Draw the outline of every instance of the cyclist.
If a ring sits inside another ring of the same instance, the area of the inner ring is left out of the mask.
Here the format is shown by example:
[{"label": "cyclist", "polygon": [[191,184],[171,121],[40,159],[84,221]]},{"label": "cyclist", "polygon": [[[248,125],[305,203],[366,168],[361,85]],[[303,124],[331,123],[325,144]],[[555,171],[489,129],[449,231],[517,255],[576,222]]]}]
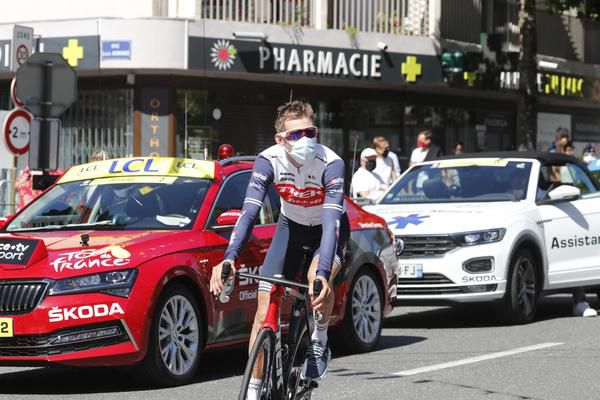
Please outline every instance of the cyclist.
[{"label": "cyclist", "polygon": [[[295,279],[303,257],[303,245],[316,249],[308,272],[309,294],[315,279],[322,280],[323,288],[319,296],[311,299],[313,309],[322,313],[321,321],[315,321],[315,326],[302,370],[302,377],[315,380],[325,376],[330,356],[327,337],[327,329],[335,295],[331,288],[334,277],[341,268],[345,246],[349,238],[349,224],[344,201],[344,162],[332,150],[316,142],[318,131],[313,125],[313,111],[310,104],[299,101],[293,101],[279,106],[275,127],[275,145],[258,154],[248,186],[241,216],[233,231],[223,261],[213,268],[210,287],[212,293],[218,295],[224,288],[221,278],[222,264],[229,261],[234,266],[234,262],[249,236],[269,186],[273,183],[282,200],[281,212],[274,237],[259,273],[263,276],[283,275],[287,279]],[[260,282],[258,292],[258,304],[249,344],[250,350],[265,318],[270,298],[270,283]],[[257,398],[262,377],[252,377],[247,399]]]}]

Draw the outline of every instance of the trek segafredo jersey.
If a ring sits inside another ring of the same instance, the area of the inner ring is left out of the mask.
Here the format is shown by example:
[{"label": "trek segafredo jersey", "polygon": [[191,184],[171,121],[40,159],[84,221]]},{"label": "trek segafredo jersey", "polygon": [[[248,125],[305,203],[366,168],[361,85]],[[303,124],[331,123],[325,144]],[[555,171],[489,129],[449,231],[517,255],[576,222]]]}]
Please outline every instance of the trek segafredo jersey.
[{"label": "trek segafredo jersey", "polygon": [[232,234],[225,258],[235,260],[250,234],[253,224],[261,208],[269,186],[273,184],[282,201],[281,213],[289,219],[301,225],[310,226],[323,225],[317,274],[326,278],[329,277],[337,242],[337,231],[341,214],[345,211],[344,196],[344,163],[331,149],[316,143],[315,158],[311,164],[297,168],[289,161],[283,146],[277,144],[260,153],[255,162],[241,215]]}]

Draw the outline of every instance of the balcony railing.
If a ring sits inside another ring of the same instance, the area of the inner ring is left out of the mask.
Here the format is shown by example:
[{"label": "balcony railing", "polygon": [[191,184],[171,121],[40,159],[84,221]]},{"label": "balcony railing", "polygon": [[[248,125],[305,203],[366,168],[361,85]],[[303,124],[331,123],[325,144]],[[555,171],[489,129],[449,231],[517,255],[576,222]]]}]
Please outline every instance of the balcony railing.
[{"label": "balcony railing", "polygon": [[309,27],[313,26],[311,19],[311,11],[314,0],[279,0],[275,1],[269,0],[197,0],[197,17],[202,18],[230,21],[266,24],[279,24],[305,27]]},{"label": "balcony railing", "polygon": [[353,35],[359,32],[370,32],[411,35],[427,35],[429,22],[429,0],[196,0],[195,17],[200,19],[204,18],[229,21],[263,24],[275,24],[302,27],[324,28],[344,30]]},{"label": "balcony railing", "polygon": [[428,13],[429,9],[427,0],[333,0],[333,29],[341,29],[350,32],[371,32],[410,35],[428,35]]}]

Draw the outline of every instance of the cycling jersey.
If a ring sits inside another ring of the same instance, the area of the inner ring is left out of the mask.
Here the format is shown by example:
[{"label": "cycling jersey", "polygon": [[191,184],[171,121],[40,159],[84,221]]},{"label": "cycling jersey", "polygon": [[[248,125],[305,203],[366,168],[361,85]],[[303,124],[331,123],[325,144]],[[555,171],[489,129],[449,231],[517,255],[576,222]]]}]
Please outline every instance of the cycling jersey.
[{"label": "cycling jersey", "polygon": [[336,248],[341,215],[345,210],[343,189],[344,179],[344,163],[333,151],[319,144],[316,145],[315,159],[308,165],[297,168],[289,160],[284,147],[277,144],[260,153],[257,157],[248,187],[241,215],[232,233],[229,245],[225,253],[225,258],[234,260],[249,237],[253,224],[262,206],[268,187],[273,183],[277,192],[282,200],[281,213],[288,219],[300,225],[309,226],[323,225],[319,251],[319,264],[317,270],[317,275],[329,278],[334,255]]}]

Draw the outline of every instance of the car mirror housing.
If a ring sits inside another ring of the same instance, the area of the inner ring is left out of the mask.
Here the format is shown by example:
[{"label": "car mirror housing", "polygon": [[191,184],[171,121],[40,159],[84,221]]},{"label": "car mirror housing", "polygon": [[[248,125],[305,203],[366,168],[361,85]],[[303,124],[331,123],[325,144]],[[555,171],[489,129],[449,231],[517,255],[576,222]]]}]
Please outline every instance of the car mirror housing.
[{"label": "car mirror housing", "polygon": [[224,212],[217,217],[216,221],[218,226],[228,226],[235,225],[242,214],[242,211],[238,209],[231,209]]},{"label": "car mirror housing", "polygon": [[11,222],[15,215],[7,215],[9,216],[0,217],[0,230],[2,230]]},{"label": "car mirror housing", "polygon": [[576,200],[580,198],[581,194],[580,189],[570,185],[561,185],[548,192],[547,196],[546,203],[554,203],[559,202]]}]

